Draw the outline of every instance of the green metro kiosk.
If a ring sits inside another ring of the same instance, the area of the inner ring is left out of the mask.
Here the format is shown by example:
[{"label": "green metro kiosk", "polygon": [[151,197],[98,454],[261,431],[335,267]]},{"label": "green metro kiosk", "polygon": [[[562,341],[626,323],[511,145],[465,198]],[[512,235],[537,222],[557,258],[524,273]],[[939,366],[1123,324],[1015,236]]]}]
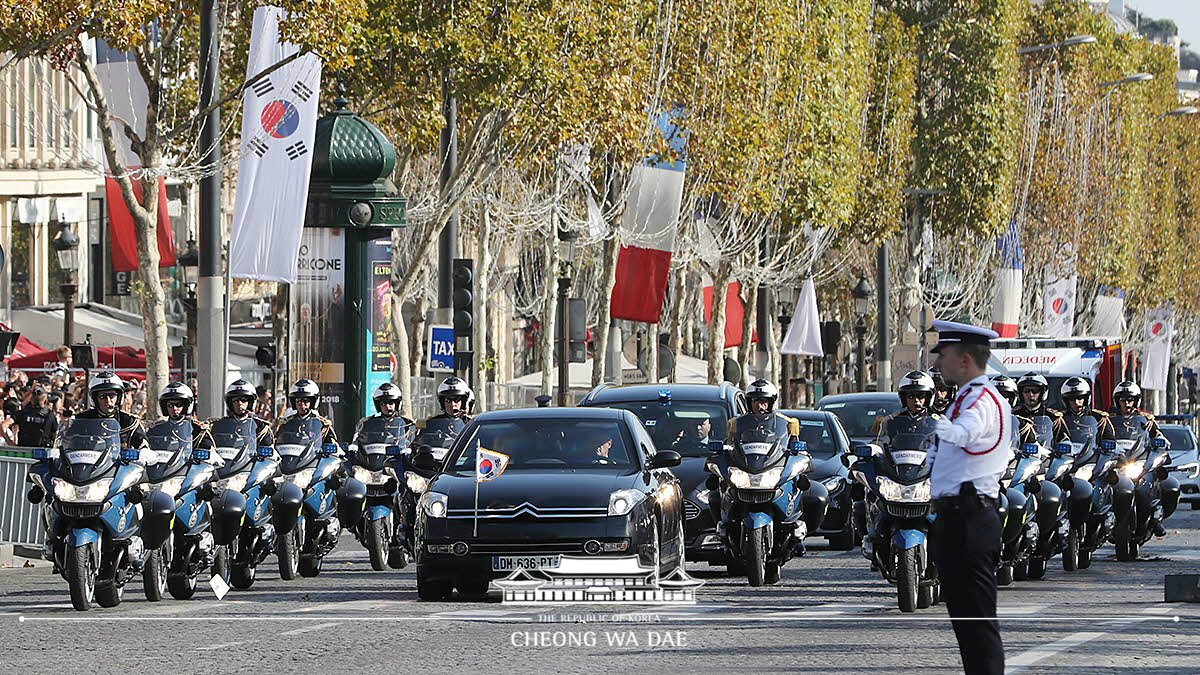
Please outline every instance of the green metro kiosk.
[{"label": "green metro kiosk", "polygon": [[317,412],[332,419],[340,441],[349,443],[357,419],[374,411],[370,392],[389,379],[392,371],[391,336],[392,229],[405,226],[406,204],[389,178],[397,163],[394,147],[377,127],[348,110],[349,101],[339,92],[332,110],[317,121],[307,209],[299,256],[297,281],[291,288],[289,312],[289,382],[306,377],[318,383],[323,394]]}]

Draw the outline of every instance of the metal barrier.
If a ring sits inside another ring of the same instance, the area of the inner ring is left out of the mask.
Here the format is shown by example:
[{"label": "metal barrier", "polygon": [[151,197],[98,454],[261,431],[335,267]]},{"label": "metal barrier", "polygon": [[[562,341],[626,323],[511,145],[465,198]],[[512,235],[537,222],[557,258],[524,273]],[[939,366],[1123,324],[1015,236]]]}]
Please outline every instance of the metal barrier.
[{"label": "metal barrier", "polygon": [[6,455],[16,455],[23,454],[27,456],[0,456],[0,543],[19,544],[39,546],[43,543],[45,534],[40,511],[41,505],[31,504],[26,497],[29,484],[25,481],[29,466],[35,462],[29,455],[29,449],[9,446],[2,449]]}]

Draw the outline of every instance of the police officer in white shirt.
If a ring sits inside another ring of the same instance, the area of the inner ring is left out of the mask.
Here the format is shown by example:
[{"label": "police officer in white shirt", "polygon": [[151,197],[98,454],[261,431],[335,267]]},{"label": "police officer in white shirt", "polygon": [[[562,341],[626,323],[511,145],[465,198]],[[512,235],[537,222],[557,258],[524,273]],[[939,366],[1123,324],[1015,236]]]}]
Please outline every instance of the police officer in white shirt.
[{"label": "police officer in white shirt", "polygon": [[937,516],[933,541],[942,591],[950,617],[973,620],[952,621],[966,675],[1004,673],[1004,652],[996,617],[996,568],[1000,552],[1002,527],[997,509],[999,481],[1011,458],[1011,406],[984,374],[990,351],[990,340],[999,336],[994,331],[955,322],[933,321],[933,329],[939,331],[939,341],[932,351],[938,355],[935,363],[947,381],[959,387],[956,397],[936,427],[938,440],[931,470],[931,485]]}]

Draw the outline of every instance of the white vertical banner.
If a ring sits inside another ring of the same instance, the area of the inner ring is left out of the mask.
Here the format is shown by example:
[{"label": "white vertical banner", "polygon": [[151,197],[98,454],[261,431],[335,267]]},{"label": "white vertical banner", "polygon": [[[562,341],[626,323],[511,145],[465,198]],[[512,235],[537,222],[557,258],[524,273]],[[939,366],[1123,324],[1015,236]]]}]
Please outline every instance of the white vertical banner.
[{"label": "white vertical banner", "polygon": [[805,281],[786,335],[779,350],[781,354],[823,356],[820,328],[820,320],[813,278],[809,277]]},{"label": "white vertical banner", "polygon": [[1077,276],[1058,277],[1047,272],[1045,281],[1043,297],[1043,333],[1051,337],[1071,337],[1074,332],[1074,317],[1076,305],[1077,281]]},{"label": "white vertical banner", "polygon": [[[306,54],[272,72],[246,89],[244,96],[240,162],[230,249],[230,272],[233,277],[294,283],[297,273],[297,261],[305,215],[317,115],[322,63],[315,54]],[[251,78],[297,52],[296,45],[279,42],[279,22],[284,13],[280,8],[263,6],[255,10],[246,78]]]},{"label": "white vertical banner", "polygon": [[1094,311],[1090,334],[1099,337],[1122,337],[1125,332],[1126,322],[1124,312],[1124,291],[1110,287],[1102,287],[1095,299],[1093,307]]},{"label": "white vertical banner", "polygon": [[1168,383],[1168,370],[1170,359],[1173,328],[1173,312],[1167,308],[1158,308],[1146,311],[1144,333],[1145,346],[1144,353],[1144,371],[1141,384],[1142,388],[1152,390],[1165,391]]}]

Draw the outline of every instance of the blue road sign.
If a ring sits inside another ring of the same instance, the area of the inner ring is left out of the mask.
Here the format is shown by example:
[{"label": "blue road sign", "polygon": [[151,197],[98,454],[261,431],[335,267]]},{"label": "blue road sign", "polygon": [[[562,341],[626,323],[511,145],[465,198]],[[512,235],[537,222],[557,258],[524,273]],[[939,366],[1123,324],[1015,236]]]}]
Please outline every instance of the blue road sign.
[{"label": "blue road sign", "polygon": [[427,351],[428,355],[427,368],[432,372],[454,372],[454,332],[452,326],[430,325],[429,330],[428,347]]}]

